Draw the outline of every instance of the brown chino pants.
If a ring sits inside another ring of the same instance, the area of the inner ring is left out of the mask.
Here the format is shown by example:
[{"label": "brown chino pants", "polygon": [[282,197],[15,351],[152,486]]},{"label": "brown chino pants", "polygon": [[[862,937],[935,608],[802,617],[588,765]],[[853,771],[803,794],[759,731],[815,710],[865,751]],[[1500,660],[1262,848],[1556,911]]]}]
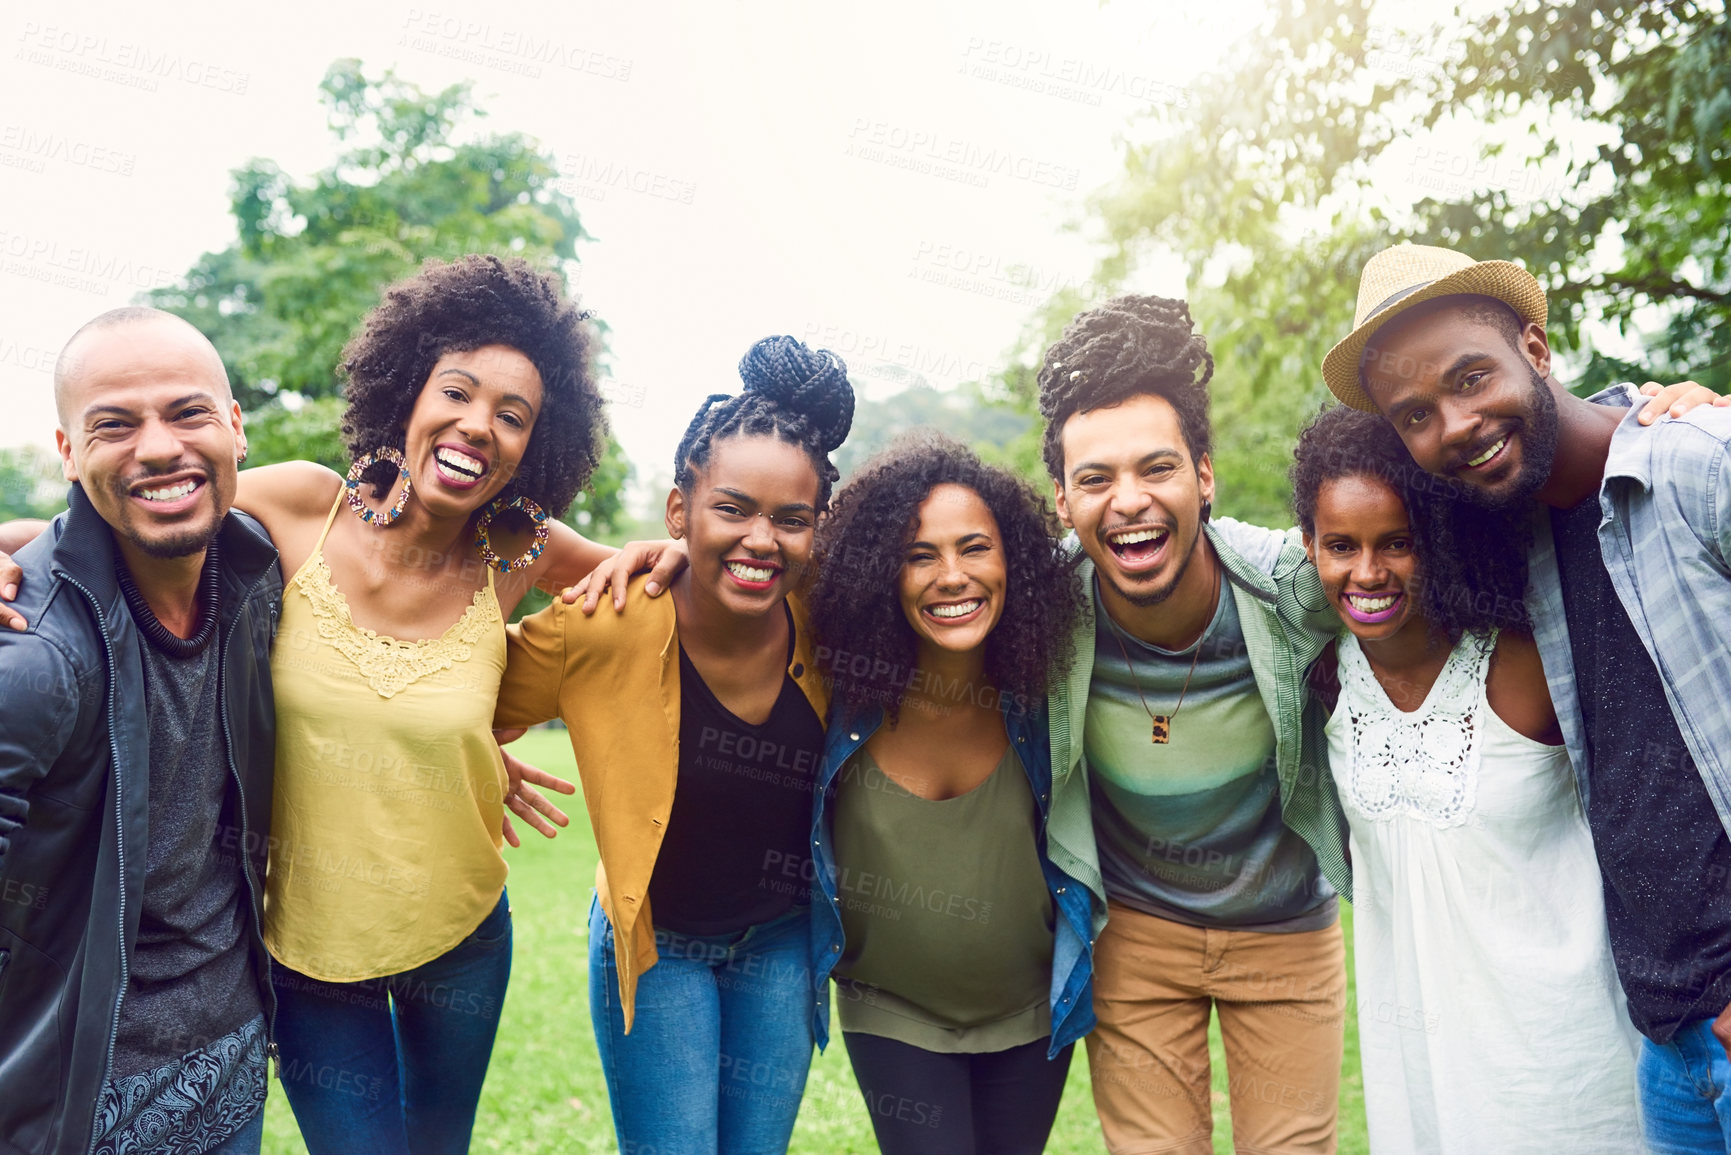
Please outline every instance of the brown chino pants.
[{"label": "brown chino pants", "polygon": [[1175,923],[1112,902],[1107,926],[1095,944],[1095,1007],[1099,1024],[1087,1040],[1094,1098],[1111,1155],[1212,1155],[1212,1113],[1208,1032],[1210,1007],[1218,1007],[1226,1059],[1234,1146],[1241,1155],[1335,1152],[1346,989],[1343,937],[1338,922],[1323,930],[1285,934],[1201,928]]}]

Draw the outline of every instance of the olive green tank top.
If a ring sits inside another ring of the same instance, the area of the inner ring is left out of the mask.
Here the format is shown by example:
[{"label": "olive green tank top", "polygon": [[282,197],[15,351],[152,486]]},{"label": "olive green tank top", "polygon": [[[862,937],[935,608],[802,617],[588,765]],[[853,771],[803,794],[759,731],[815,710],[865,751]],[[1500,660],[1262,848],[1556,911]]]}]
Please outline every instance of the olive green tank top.
[{"label": "olive green tank top", "polygon": [[889,779],[862,747],[841,769],[834,814],[837,887],[846,947],[836,970],[842,1029],[882,1036],[943,1054],[990,1052],[1030,1043],[1049,1034],[1054,909],[1038,856],[1036,805],[1013,746],[986,780],[965,795],[943,800],[922,799]]}]

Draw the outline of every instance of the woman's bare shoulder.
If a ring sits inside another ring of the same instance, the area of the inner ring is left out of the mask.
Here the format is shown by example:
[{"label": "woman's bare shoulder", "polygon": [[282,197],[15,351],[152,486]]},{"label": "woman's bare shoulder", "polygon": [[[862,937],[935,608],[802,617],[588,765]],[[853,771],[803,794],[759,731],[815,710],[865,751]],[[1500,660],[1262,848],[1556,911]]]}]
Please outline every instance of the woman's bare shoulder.
[{"label": "woman's bare shoulder", "polygon": [[239,474],[235,507],[256,517],[269,528],[273,521],[322,519],[327,515],[343,484],[343,478],[329,468],[312,461],[292,461],[244,470]]}]

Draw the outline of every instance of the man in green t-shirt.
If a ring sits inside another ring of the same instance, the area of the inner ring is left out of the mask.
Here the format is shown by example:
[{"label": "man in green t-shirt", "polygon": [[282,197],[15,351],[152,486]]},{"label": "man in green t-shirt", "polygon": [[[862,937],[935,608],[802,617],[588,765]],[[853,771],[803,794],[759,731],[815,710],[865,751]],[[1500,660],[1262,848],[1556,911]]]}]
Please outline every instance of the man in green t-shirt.
[{"label": "man in green t-shirt", "polygon": [[1207,388],[1213,364],[1182,300],[1123,296],[1078,316],[1047,352],[1039,377],[1045,461],[1054,480],[1058,513],[1080,544],[1088,610],[1075,638],[1077,663],[1051,696],[1054,797],[1049,833],[1054,860],[1090,886],[1103,924],[1094,946],[1097,1028],[1088,1041],[1095,1098],[1110,1151],[1212,1152],[1208,1015],[1218,1009],[1227,1060],[1235,1142],[1241,1150],[1334,1151],[1347,979],[1337,897],[1350,897],[1346,825],[1325,763],[1322,708],[1307,696],[1305,670],[1338,626],[1296,534],[1209,518],[1214,495]]}]

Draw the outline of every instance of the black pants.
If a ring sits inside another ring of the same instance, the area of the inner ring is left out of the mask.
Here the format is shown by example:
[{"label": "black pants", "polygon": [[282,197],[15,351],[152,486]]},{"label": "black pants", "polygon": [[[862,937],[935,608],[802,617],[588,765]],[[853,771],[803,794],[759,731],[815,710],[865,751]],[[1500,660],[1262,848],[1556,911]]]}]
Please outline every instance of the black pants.
[{"label": "black pants", "polygon": [[844,1040],[871,1119],[882,1155],[1036,1155],[1043,1150],[1057,1113],[1073,1049],[1067,1045],[1054,1060],[1045,1058],[1049,1043],[1044,1039],[1000,1052],[965,1054],[937,1053],[879,1036],[844,1031]]}]

